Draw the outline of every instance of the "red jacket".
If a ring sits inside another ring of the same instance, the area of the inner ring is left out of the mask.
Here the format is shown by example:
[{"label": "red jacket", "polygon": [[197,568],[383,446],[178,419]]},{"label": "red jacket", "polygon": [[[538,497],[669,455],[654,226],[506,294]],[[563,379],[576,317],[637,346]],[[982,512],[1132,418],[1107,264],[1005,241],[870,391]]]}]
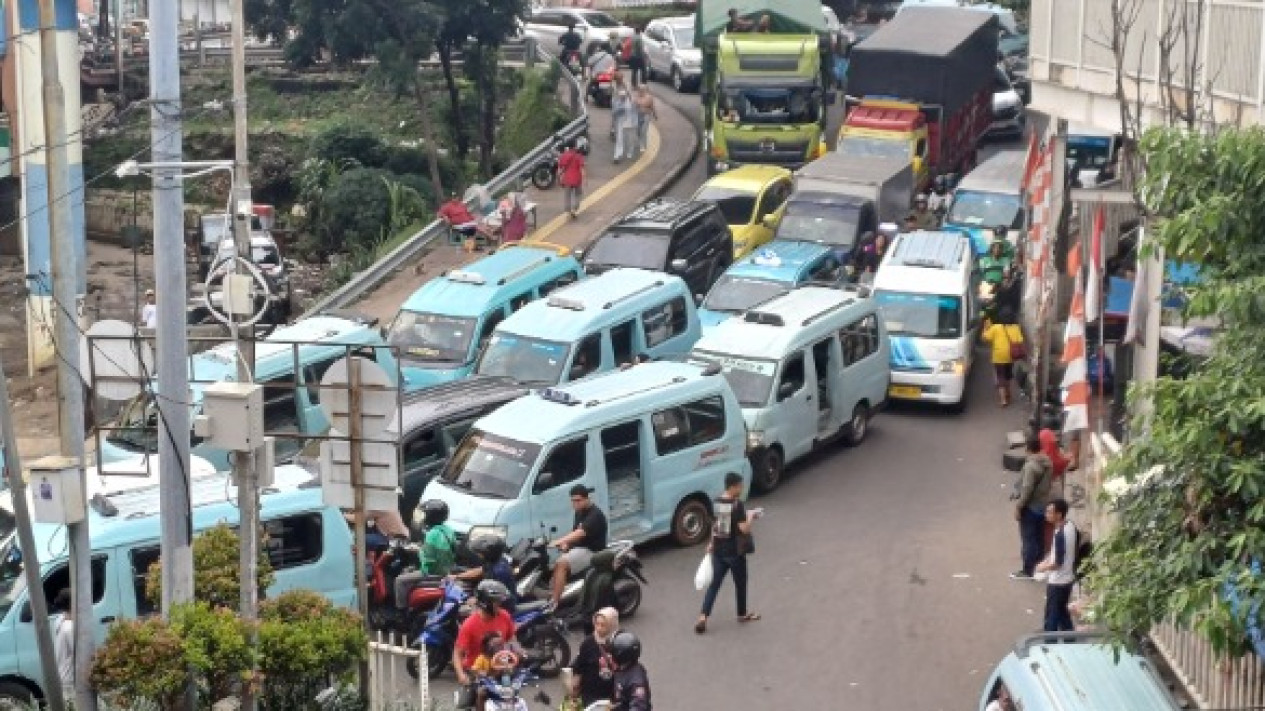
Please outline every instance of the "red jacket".
[{"label": "red jacket", "polygon": [[584,155],[574,148],[566,149],[560,156],[558,165],[559,173],[559,184],[564,187],[582,187],[583,171],[585,160]]},{"label": "red jacket", "polygon": [[1050,428],[1042,428],[1039,433],[1038,437],[1041,447],[1041,451],[1049,457],[1053,465],[1054,477],[1061,477],[1065,472],[1070,462],[1069,458],[1063,456],[1060,450],[1055,433]]}]

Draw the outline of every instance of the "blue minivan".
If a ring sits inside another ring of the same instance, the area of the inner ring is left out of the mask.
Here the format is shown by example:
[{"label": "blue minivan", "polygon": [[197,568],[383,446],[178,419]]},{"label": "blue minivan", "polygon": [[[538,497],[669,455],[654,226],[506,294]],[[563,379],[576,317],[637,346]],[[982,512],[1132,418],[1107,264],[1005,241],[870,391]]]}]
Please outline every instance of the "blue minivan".
[{"label": "blue minivan", "polygon": [[508,377],[522,383],[553,385],[616,369],[643,356],[653,359],[687,354],[701,334],[695,302],[682,278],[661,272],[634,268],[616,268],[576,283],[525,306],[496,327],[475,368],[476,375]]},{"label": "blue minivan", "polygon": [[583,269],[568,249],[541,242],[515,242],[460,269],[453,269],[429,281],[411,295],[400,308],[388,331],[387,342],[399,347],[404,378],[409,387],[426,387],[465,378],[473,370],[479,351],[500,323],[527,304],[584,277]]},{"label": "blue minivan", "polygon": [[[260,522],[268,538],[264,548],[276,577],[266,593],[271,596],[293,589],[310,589],[347,608],[356,607],[355,574],[351,532],[339,509],[324,505],[322,492],[310,473],[294,465],[276,468],[273,485],[260,496]],[[99,494],[94,500],[109,504],[89,506],[92,557],[93,613],[98,644],[104,641],[110,621],[149,616],[158,612],[144,595],[145,575],[160,553],[159,491],[157,484]],[[26,708],[42,695],[42,673],[23,569],[24,557],[18,545],[9,498],[0,496],[0,628],[0,708]],[[223,522],[235,526],[238,520],[237,493],[228,474],[218,473],[192,477],[190,489],[193,531],[202,531]],[[50,601],[70,584],[66,526],[36,523],[34,529],[46,598]]]},{"label": "blue minivan", "polygon": [[776,240],[761,247],[749,255],[732,264],[710,289],[699,307],[699,318],[705,332],[728,318],[785,293],[803,283],[838,284],[847,275],[833,248],[823,244],[791,240]]}]

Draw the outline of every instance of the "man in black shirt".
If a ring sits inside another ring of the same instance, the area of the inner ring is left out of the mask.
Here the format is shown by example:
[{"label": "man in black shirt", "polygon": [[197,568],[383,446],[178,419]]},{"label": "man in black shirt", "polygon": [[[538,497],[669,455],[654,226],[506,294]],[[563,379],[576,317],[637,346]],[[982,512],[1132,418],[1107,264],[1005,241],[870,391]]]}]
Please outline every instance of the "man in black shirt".
[{"label": "man in black shirt", "polygon": [[570,498],[575,514],[573,530],[552,543],[563,553],[555,563],[551,598],[553,607],[557,607],[563,590],[572,572],[581,573],[590,565],[592,554],[604,550],[607,545],[608,523],[605,515],[591,500],[590,495],[594,490],[582,484],[577,484],[570,490]]},{"label": "man in black shirt", "polygon": [[562,54],[561,59],[563,64],[569,63],[572,55],[578,56],[581,47],[583,43],[583,37],[576,31],[574,22],[570,22],[566,32],[560,36],[558,42],[562,49]]}]

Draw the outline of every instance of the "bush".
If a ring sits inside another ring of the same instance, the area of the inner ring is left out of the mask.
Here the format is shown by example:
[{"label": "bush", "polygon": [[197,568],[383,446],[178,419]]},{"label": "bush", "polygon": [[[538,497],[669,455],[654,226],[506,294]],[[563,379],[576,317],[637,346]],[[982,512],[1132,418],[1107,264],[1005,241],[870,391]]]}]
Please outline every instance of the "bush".
[{"label": "bush", "polygon": [[352,124],[338,124],[328,128],[313,138],[309,153],[309,157],[340,163],[351,159],[363,166],[371,168],[382,167],[387,159],[386,148],[378,136],[366,127]]},{"label": "bush", "polygon": [[568,113],[558,102],[554,88],[557,84],[548,82],[546,71],[524,70],[522,87],[515,94],[506,110],[505,118],[500,128],[497,144],[498,152],[515,158],[528,152],[547,138],[550,134],[566,125],[571,120]]},{"label": "bush", "polygon": [[324,686],[330,679],[346,681],[351,677],[356,664],[366,657],[368,640],[361,617],[351,611],[333,606],[326,598],[309,591],[290,591],[261,606],[259,633],[260,669],[264,679],[264,704],[270,708],[301,708],[312,698],[314,686]]},{"label": "bush", "polygon": [[214,608],[204,602],[178,606],[173,610],[170,623],[173,631],[183,642],[184,659],[198,680],[202,697],[215,701],[232,696],[240,683],[249,682],[249,672],[254,663],[256,654],[249,644],[249,625],[228,608],[222,607]]},{"label": "bush", "polygon": [[[197,600],[213,607],[226,607],[236,610],[239,606],[241,593],[239,572],[240,542],[237,533],[226,524],[222,523],[199,534],[193,541],[192,554],[194,565],[194,595]],[[150,603],[157,607],[161,599],[161,561],[156,561],[147,572],[145,592]],[[261,533],[261,551],[257,568],[259,589],[261,593],[271,585],[275,578],[267,555],[262,552],[263,533]]]},{"label": "bush", "polygon": [[180,697],[185,675],[186,663],[183,639],[159,617],[149,619],[120,621],[111,626],[104,645],[99,648],[93,661],[91,676],[92,683],[109,702],[129,707],[147,701],[155,703],[163,710],[179,708]]},{"label": "bush", "polygon": [[[334,179],[321,197],[315,229],[321,242],[327,251],[352,253],[358,250],[368,250],[392,236],[392,231],[402,219],[407,223],[410,217],[427,212],[437,204],[429,181],[418,175],[397,175],[386,170],[374,168],[356,168],[341,173]],[[409,215],[400,214],[401,204],[392,198],[393,192],[391,185],[398,185],[414,189],[421,201],[408,206]]]}]

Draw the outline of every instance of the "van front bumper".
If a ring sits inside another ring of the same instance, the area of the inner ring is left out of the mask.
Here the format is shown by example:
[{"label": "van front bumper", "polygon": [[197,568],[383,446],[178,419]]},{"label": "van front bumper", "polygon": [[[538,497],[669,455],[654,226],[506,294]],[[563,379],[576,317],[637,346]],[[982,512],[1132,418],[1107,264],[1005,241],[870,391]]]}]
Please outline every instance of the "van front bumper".
[{"label": "van front bumper", "polygon": [[952,374],[914,373],[893,371],[888,392],[889,401],[920,401],[948,405],[960,403],[965,395],[966,374],[958,375]]}]

